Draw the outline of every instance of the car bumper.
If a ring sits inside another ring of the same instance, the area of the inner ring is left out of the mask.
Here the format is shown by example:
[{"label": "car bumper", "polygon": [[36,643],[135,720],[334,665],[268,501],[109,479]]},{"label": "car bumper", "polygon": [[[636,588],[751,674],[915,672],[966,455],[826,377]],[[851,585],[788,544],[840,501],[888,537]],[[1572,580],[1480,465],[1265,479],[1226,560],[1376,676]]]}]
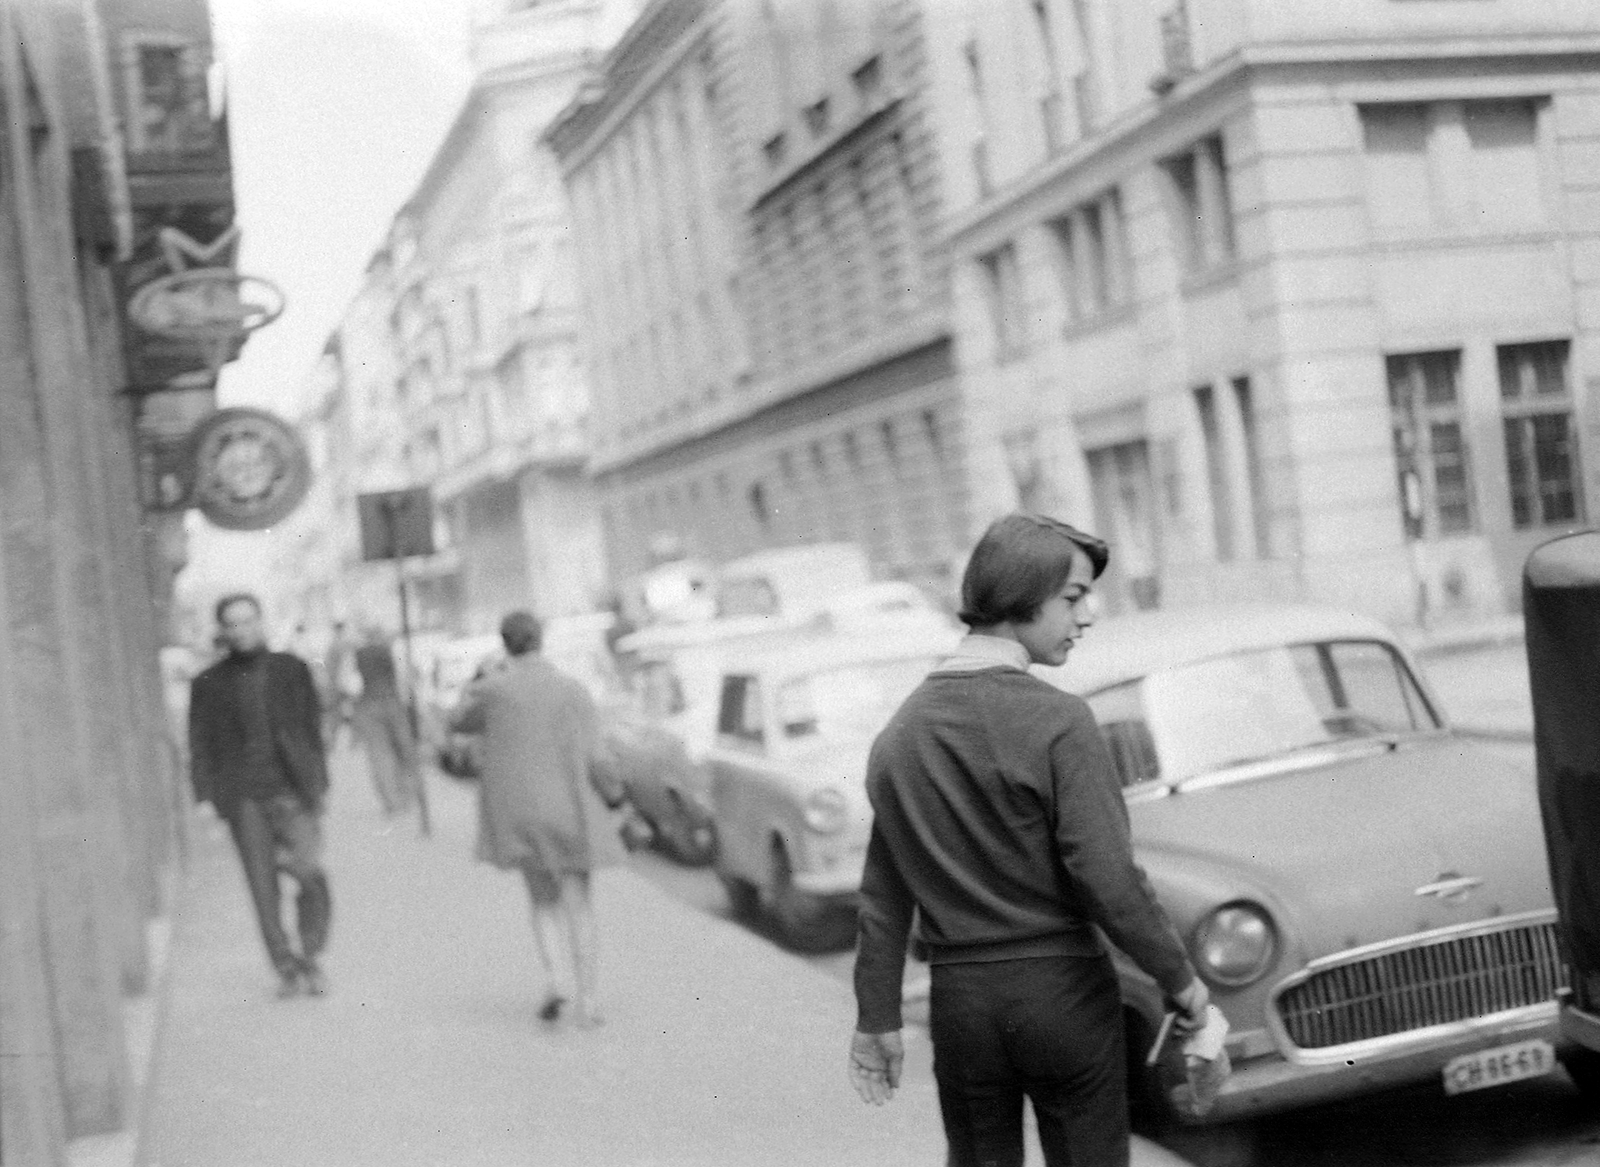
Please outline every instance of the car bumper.
[{"label": "car bumper", "polygon": [[1275,1053],[1244,1060],[1229,1047],[1234,1069],[1210,1110],[1200,1119],[1180,1113],[1182,1121],[1222,1122],[1329,1102],[1430,1080],[1441,1083],[1444,1065],[1456,1056],[1533,1038],[1544,1038],[1556,1046],[1563,1045],[1556,1001],[1551,1001],[1454,1028],[1449,1036],[1420,1047],[1411,1044],[1391,1053],[1368,1054],[1326,1065],[1291,1061]]},{"label": "car bumper", "polygon": [[1591,1050],[1600,1051],[1600,1016],[1577,1008],[1568,999],[1564,999],[1560,1012],[1560,1029],[1563,1038],[1571,1044],[1584,1047]]}]

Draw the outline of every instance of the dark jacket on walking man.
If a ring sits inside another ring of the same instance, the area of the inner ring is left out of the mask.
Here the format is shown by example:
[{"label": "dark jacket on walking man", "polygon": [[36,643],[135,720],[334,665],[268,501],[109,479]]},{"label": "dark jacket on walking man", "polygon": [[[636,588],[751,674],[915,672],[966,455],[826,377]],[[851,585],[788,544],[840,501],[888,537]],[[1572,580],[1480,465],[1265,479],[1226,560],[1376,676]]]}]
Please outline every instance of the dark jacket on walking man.
[{"label": "dark jacket on walking man", "polygon": [[[322,864],[320,820],[328,785],[319,695],[308,664],[296,656],[266,649],[259,600],[242,592],[219,600],[215,613],[227,654],[192,681],[189,721],[191,776],[197,801],[211,804],[231,828],[269,958],[280,979],[280,996],[323,993],[327,985],[316,959],[327,943],[332,901]],[[298,950],[291,944],[281,919],[279,871],[287,872],[297,883]]]},{"label": "dark jacket on walking man", "polygon": [[1128,817],[1113,764],[1086,703],[1029,674],[1030,663],[1060,665],[1094,619],[1089,594],[1108,557],[1104,542],[1041,515],[1011,515],[992,524],[974,551],[963,580],[961,618],[973,631],[906,701],[873,743],[866,781],[875,816],[862,881],[855,983],[859,1020],[850,1047],[849,1075],[865,1102],[880,1104],[892,1097],[902,1066],[901,976],[913,919],[931,965],[930,1024],[937,1087],[952,1167],[1021,1167],[1023,1098],[1032,1103],[1046,1164],[1124,1167],[1130,1155],[1125,1040],[1117,975],[1100,937],[1101,931],[1163,988],[1186,1030],[1201,1024],[1209,995],[1132,854]]}]

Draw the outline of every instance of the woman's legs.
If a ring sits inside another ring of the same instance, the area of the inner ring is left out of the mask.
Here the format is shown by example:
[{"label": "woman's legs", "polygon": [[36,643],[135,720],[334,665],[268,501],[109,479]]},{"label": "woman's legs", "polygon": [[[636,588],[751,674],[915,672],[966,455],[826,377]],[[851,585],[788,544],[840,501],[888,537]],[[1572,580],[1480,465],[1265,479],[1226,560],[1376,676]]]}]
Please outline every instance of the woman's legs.
[{"label": "woman's legs", "polygon": [[554,1020],[559,1013],[561,1004],[571,993],[566,972],[575,963],[569,952],[569,935],[560,906],[561,890],[555,877],[539,868],[525,865],[522,870],[529,892],[535,945],[546,983],[546,1000],[542,1016],[547,1020]]},{"label": "woman's legs", "polygon": [[578,1023],[587,1028],[603,1023],[598,1001],[598,943],[596,923],[590,898],[588,873],[566,873],[561,878],[560,910],[564,918],[570,942],[576,983]]}]

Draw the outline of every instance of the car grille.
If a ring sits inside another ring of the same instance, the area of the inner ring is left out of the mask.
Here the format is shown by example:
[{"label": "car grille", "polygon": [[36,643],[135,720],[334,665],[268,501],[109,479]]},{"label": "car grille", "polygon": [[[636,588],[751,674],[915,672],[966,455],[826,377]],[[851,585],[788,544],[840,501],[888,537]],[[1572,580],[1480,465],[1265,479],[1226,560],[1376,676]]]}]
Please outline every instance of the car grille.
[{"label": "car grille", "polygon": [[1323,969],[1280,993],[1275,1004],[1285,1032],[1299,1049],[1321,1049],[1457,1022],[1551,1000],[1567,980],[1553,923],[1543,922],[1444,939]]}]

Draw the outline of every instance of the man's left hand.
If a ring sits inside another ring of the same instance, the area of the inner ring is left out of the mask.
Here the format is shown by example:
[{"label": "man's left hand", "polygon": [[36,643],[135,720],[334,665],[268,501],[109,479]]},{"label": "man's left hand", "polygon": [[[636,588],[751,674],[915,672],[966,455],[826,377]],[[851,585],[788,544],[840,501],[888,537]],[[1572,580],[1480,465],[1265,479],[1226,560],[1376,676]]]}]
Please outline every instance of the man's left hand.
[{"label": "man's left hand", "polygon": [[879,1034],[866,1034],[858,1031],[852,1035],[849,1054],[849,1073],[852,1084],[864,1102],[874,1105],[882,1105],[890,1100],[899,1084],[904,1057],[904,1048],[901,1033],[896,1031]]}]

